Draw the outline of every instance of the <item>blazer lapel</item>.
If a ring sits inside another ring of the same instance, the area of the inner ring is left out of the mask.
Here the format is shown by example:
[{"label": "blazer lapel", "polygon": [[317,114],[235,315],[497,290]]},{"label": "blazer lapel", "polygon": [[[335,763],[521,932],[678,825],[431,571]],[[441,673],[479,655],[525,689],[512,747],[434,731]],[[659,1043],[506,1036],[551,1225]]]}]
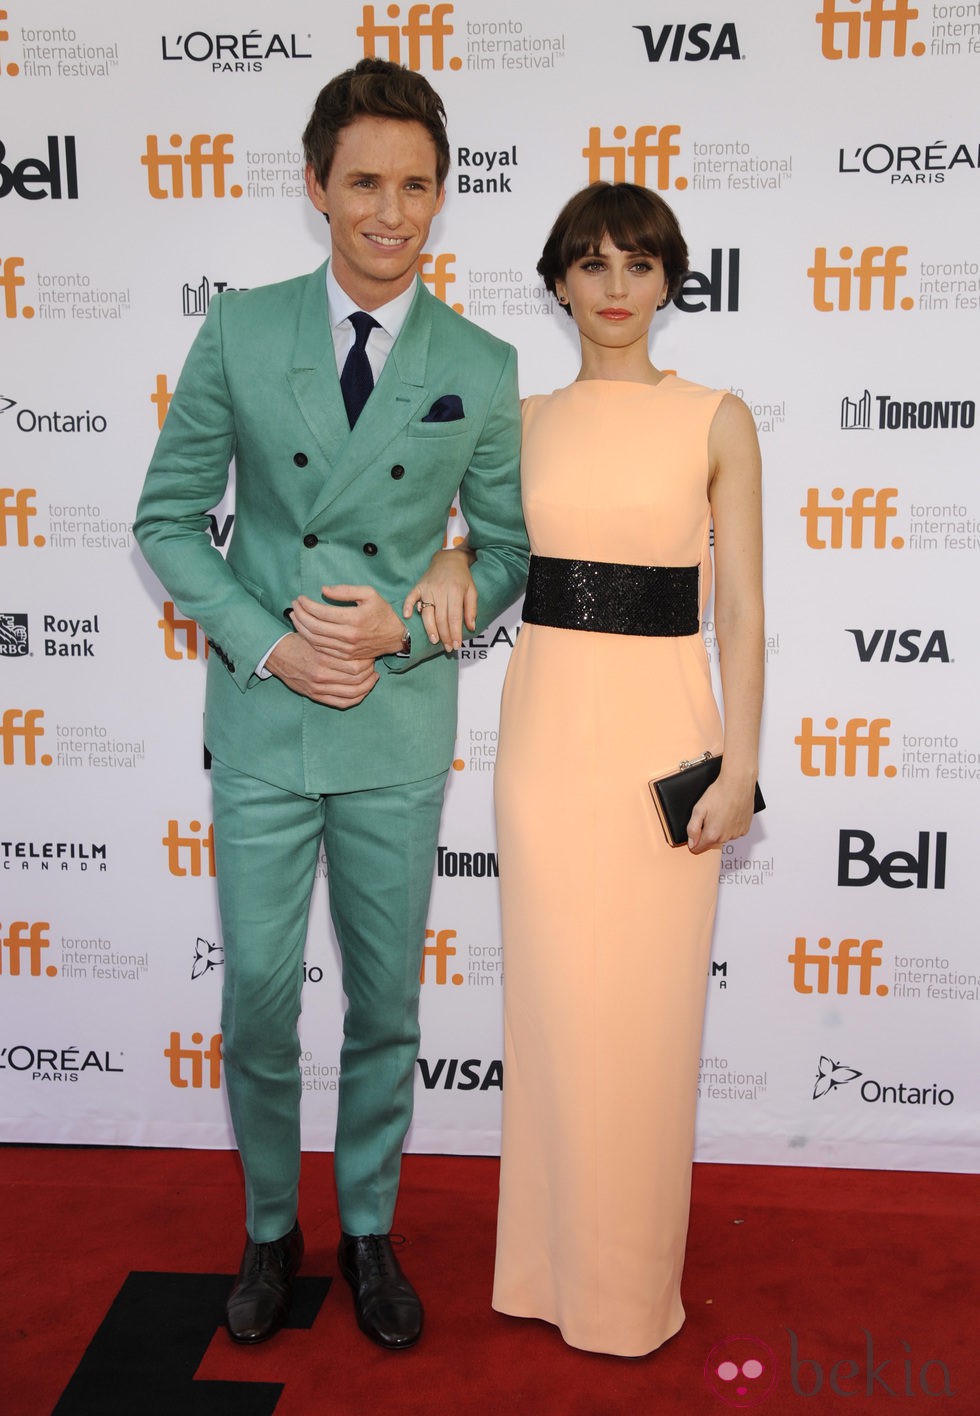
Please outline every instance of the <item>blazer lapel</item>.
[{"label": "blazer lapel", "polygon": [[309,276],[300,309],[292,365],[287,374],[287,379],[300,410],[323,455],[332,467],[338,462],[350,437],[350,430],[341,392],[328,313],[324,264]]},{"label": "blazer lapel", "polygon": [[335,366],[333,381],[343,423],[343,440],[336,443],[332,457],[333,467],[310,513],[311,521],[323,511],[367,469],[383,449],[415,415],[426,397],[425,378],[432,319],[430,302],[432,298],[416,276],[416,294],[406,319],[378,381],[353,429],[348,427]]}]

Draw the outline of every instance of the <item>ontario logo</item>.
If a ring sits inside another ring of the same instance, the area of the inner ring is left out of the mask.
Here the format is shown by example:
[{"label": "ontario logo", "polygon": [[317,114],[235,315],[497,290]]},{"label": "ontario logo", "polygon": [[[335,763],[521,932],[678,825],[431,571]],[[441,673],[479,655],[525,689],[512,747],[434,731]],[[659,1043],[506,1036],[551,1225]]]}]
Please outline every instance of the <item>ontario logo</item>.
[{"label": "ontario logo", "polygon": [[[950,1088],[940,1087],[936,1082],[911,1084],[906,1082],[884,1083],[866,1076],[856,1094],[866,1103],[873,1104],[949,1107],[955,1102],[955,1094]],[[855,1068],[841,1064],[825,1056],[820,1056],[812,1099],[817,1100],[861,1078],[864,1074]]]}]

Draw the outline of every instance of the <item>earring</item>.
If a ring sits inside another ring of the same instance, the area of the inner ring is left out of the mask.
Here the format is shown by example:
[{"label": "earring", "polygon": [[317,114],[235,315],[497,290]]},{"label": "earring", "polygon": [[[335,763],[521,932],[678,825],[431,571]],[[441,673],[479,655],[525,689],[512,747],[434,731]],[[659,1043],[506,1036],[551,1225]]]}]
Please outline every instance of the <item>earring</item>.
[{"label": "earring", "polygon": [[564,305],[568,303],[567,298],[563,296],[559,295],[558,298],[560,304]]}]

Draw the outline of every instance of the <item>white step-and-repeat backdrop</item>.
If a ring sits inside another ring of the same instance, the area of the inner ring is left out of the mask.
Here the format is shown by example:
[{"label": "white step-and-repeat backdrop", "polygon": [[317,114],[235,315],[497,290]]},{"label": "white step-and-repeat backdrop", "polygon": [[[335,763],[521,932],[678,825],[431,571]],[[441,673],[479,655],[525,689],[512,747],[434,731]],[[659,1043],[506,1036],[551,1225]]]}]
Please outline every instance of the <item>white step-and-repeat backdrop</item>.
[{"label": "white step-and-repeat backdrop", "polygon": [[[0,16],[0,867],[0,1115],[8,1140],[220,1146],[232,1143],[220,1081],[222,944],[215,902],[208,771],[200,733],[206,642],[143,566],[130,531],[142,476],[186,351],[215,292],[280,279],[318,265],[329,233],[303,197],[300,135],[317,89],[335,72],[371,52],[422,69],[446,99],[454,157],[448,197],[421,268],[434,293],[519,347],[524,393],[567,384],[577,370],[574,328],[546,296],[533,268],[553,216],[571,192],[596,178],[645,182],[675,203],[691,245],[693,272],[654,330],[654,361],[701,382],[736,389],[755,411],[765,455],[769,682],[761,780],[770,805],[747,838],[721,853],[721,900],[703,1049],[698,1155],[708,1160],[958,1170],[975,1168],[978,1132],[975,841],[980,745],[975,568],[980,532],[976,429],[980,5],[876,0],[707,0],[699,7],[608,0],[598,9],[542,0],[423,5],[289,0],[253,15],[224,0],[142,7],[123,1],[5,0]],[[517,606],[461,652],[461,717],[427,933],[414,1149],[494,1154],[499,1124],[502,976],[491,787],[500,683],[520,620]],[[307,948],[303,1045],[305,1144],[331,1147],[342,1005],[321,880]],[[226,547],[235,522],[232,498],[213,513],[214,542]]]}]

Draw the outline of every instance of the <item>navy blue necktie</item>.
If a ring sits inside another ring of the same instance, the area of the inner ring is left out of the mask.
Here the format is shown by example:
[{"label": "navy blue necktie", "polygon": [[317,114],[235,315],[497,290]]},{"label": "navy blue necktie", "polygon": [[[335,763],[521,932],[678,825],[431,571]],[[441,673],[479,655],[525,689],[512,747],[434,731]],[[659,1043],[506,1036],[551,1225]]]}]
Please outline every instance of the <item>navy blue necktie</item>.
[{"label": "navy blue necktie", "polygon": [[340,377],[340,385],[350,426],[353,428],[374,386],[373,376],[366,350],[366,343],[372,329],[379,327],[378,322],[370,315],[362,311],[356,311],[349,317],[355,332],[355,341],[349,352]]}]

